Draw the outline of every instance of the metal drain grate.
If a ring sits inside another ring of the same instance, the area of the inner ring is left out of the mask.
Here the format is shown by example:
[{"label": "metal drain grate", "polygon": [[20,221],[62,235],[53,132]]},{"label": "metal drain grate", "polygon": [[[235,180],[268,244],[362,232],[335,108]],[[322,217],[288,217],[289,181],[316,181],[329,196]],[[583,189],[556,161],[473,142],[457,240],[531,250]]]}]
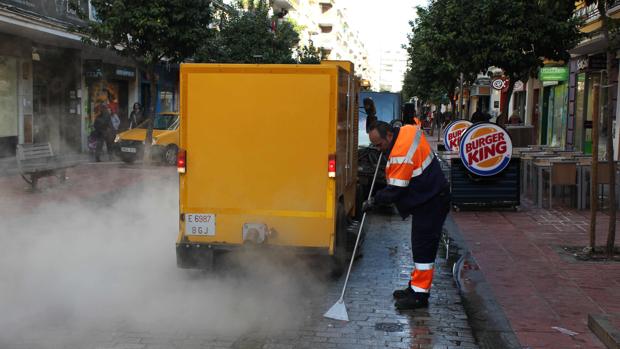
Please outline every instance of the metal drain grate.
[{"label": "metal drain grate", "polygon": [[375,330],[379,331],[390,332],[399,332],[403,331],[403,324],[397,323],[392,323],[386,322],[384,323],[376,323],[375,326]]}]

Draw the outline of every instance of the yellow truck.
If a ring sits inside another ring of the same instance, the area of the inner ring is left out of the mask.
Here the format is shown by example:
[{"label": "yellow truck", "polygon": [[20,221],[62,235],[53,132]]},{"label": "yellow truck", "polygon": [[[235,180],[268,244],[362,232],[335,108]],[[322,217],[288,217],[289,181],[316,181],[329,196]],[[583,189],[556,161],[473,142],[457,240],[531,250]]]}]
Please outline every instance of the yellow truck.
[{"label": "yellow truck", "polygon": [[208,268],[212,265],[215,252],[235,250],[250,245],[267,250],[287,249],[299,252],[329,256],[337,270],[345,263],[357,233],[353,219],[355,212],[357,172],[357,136],[358,128],[355,80],[352,64],[347,62],[328,62],[317,65],[182,64],[180,73],[181,95],[180,149],[178,158],[180,214],[179,231],[176,243],[177,265],[182,268]]}]

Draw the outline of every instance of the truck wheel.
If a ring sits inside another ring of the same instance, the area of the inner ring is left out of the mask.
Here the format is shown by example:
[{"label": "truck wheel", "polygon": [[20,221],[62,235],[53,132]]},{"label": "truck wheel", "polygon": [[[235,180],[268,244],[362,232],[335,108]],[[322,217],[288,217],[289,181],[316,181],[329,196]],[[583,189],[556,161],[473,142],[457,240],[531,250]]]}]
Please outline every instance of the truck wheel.
[{"label": "truck wheel", "polygon": [[166,147],[164,152],[163,155],[163,162],[168,165],[172,166],[176,165],[177,159],[178,149],[176,145],[172,144]]},{"label": "truck wheel", "polygon": [[348,223],[343,204],[339,202],[337,206],[336,217],[336,230],[335,249],[330,268],[331,277],[339,277],[345,270],[347,261],[349,256],[348,253],[348,228]]}]

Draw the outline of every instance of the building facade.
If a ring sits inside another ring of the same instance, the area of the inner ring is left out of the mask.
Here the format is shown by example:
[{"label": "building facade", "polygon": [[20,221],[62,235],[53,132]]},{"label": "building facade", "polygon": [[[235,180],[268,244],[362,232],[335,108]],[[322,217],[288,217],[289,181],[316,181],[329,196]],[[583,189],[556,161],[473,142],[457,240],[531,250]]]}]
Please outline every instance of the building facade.
[{"label": "building facade", "polygon": [[[100,103],[109,103],[115,110],[121,120],[127,119],[133,103],[149,101],[148,80],[133,61],[117,55],[111,51],[84,45],[82,37],[70,29],[84,23],[67,0],[1,0],[0,5],[0,157],[14,156],[17,143],[50,143],[55,153],[60,154],[83,152],[87,150],[87,139],[92,129],[92,124],[99,112]],[[178,74],[165,74],[171,68],[162,65],[158,87],[158,104],[161,108],[178,110]],[[78,1],[81,12],[89,14],[93,19],[96,14],[88,1]]]},{"label": "building facade", "polygon": [[347,17],[347,9],[339,4],[337,0],[279,0],[274,2],[274,13],[283,10],[287,11],[287,15],[297,26],[300,31],[300,45],[307,45],[311,43],[322,51],[324,60],[347,60],[354,63],[357,75],[371,83],[373,87],[379,87],[378,75],[369,62],[368,53],[357,31],[348,24]]},{"label": "building facade", "polygon": [[[593,147],[597,146],[601,160],[607,157],[606,145],[608,141],[613,142],[615,158],[617,161],[618,155],[620,124],[617,117],[619,89],[617,85],[618,79],[620,50],[612,62],[612,71],[607,71],[605,50],[608,45],[600,31],[601,21],[596,5],[587,6],[580,0],[577,7],[576,15],[582,17],[585,22],[581,30],[590,35],[570,51],[571,57],[569,64],[570,76],[568,86],[568,115],[566,135],[566,144],[584,152],[590,153]],[[592,135],[593,120],[599,120],[599,144],[593,144]],[[620,18],[620,1],[616,1],[607,14],[613,18]],[[608,95],[614,100],[612,110],[607,110]],[[607,117],[612,119],[612,128],[607,130]]]}]

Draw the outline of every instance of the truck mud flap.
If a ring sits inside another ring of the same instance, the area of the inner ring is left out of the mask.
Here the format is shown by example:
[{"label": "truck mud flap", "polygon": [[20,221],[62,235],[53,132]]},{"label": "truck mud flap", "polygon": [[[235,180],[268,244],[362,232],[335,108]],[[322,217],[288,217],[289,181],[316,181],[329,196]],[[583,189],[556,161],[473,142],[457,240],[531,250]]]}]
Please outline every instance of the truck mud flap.
[{"label": "truck mud flap", "polygon": [[212,269],[214,264],[214,250],[207,245],[189,244],[177,244],[176,249],[177,263],[177,267],[185,269]]}]

